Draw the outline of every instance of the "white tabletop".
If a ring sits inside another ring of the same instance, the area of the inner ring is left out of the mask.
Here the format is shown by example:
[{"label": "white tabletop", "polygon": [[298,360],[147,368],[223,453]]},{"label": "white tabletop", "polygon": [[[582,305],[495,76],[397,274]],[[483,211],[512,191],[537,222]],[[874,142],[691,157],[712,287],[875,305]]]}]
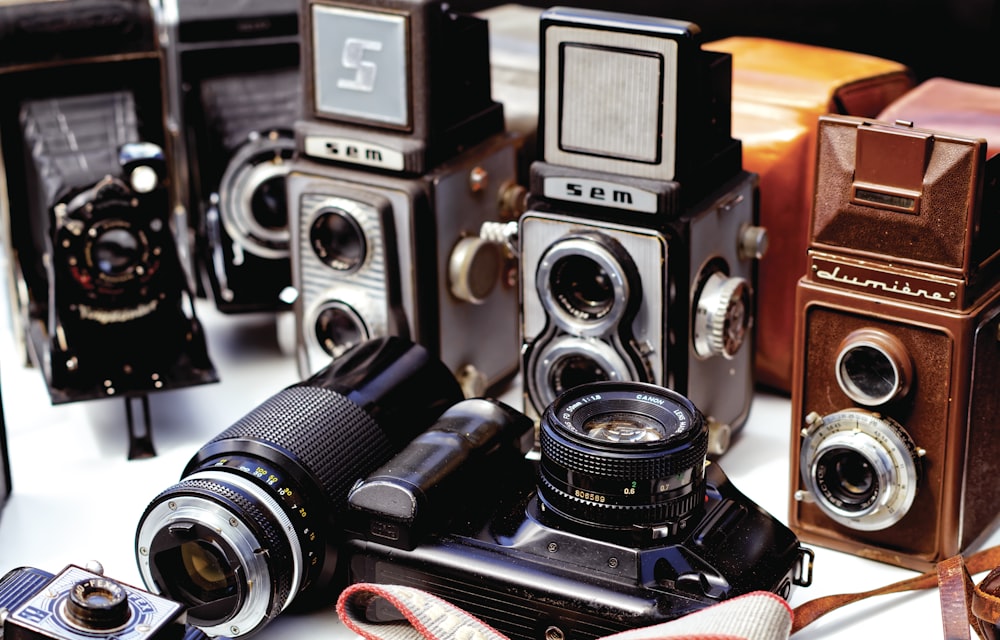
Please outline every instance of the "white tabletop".
[{"label": "white tabletop", "polygon": [[[9,325],[5,297],[0,312],[0,354],[3,406],[7,422],[13,492],[0,515],[0,573],[27,564],[55,573],[68,564],[100,560],[108,576],[141,587],[133,551],[136,524],[146,505],[158,492],[176,482],[185,464],[199,447],[274,393],[299,380],[293,360],[279,348],[275,319],[265,314],[224,316],[208,301],[199,301],[198,312],[208,336],[211,355],[222,382],[150,395],[154,439],[158,455],[151,459],[128,461],[123,400],[110,399],[51,406],[40,370],[25,367]],[[748,422],[720,462],[736,487],[780,519],[787,521],[790,403],[786,397],[758,393]],[[795,638],[873,638],[889,634],[911,638],[933,638],[942,635],[937,590],[870,599],[834,612],[798,634]],[[812,546],[816,554],[813,586],[794,591],[792,605],[827,594],[864,591],[914,575],[911,571]],[[261,640],[345,637],[349,632],[338,622],[332,607],[306,615],[284,615],[257,635]],[[510,391],[501,398],[518,407],[517,395]]]}]

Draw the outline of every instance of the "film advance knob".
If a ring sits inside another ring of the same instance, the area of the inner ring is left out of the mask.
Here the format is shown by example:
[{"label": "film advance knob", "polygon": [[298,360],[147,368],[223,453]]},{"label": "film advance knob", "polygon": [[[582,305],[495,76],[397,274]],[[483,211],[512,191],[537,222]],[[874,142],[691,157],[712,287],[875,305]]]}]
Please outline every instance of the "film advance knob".
[{"label": "film advance knob", "polygon": [[735,357],[748,333],[751,316],[751,286],[745,278],[727,276],[721,272],[715,272],[705,281],[698,299],[694,327],[694,347],[699,356],[707,357],[720,355],[728,359]]}]

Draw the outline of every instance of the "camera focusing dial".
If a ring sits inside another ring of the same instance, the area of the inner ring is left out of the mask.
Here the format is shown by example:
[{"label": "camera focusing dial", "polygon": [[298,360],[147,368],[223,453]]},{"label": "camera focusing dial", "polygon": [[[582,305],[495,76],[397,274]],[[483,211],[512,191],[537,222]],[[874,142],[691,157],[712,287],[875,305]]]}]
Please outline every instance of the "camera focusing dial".
[{"label": "camera focusing dial", "polygon": [[695,352],[702,357],[722,356],[728,359],[734,358],[742,346],[749,333],[752,319],[752,286],[745,278],[728,276],[722,271],[715,271],[704,280],[697,296],[693,326],[693,341]]},{"label": "camera focusing dial", "polygon": [[603,382],[578,386],[561,395],[542,415],[540,433],[540,467],[539,498],[546,509],[572,521],[607,530],[633,530],[637,527],[654,529],[653,538],[674,535],[703,502],[705,490],[704,473],[708,435],[703,416],[685,397],[659,386],[633,382]]},{"label": "camera focusing dial", "polygon": [[[823,512],[838,523],[855,530],[872,531],[884,529],[896,523],[906,515],[916,495],[922,472],[921,458],[926,453],[916,446],[900,424],[888,417],[860,409],[849,409],[823,416],[811,412],[806,418],[807,427],[803,430],[800,457],[800,470],[803,481],[811,497]],[[796,495],[800,499],[806,499],[806,495]]]}]

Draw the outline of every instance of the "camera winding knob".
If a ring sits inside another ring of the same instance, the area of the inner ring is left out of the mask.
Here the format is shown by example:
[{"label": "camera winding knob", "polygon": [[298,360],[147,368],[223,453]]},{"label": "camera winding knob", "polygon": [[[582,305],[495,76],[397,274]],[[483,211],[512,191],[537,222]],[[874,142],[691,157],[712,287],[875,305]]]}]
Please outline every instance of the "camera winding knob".
[{"label": "camera winding knob", "polygon": [[735,357],[749,332],[751,320],[751,305],[752,287],[746,279],[739,277],[730,277],[718,271],[708,277],[702,286],[696,306],[693,327],[693,340],[696,353],[701,357],[722,356],[728,359]]}]

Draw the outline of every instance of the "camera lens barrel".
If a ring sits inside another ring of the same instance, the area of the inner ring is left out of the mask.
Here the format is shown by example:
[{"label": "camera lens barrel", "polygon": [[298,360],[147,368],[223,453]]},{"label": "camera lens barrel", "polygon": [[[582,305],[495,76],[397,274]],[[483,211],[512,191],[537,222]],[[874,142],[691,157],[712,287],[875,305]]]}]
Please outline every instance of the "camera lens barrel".
[{"label": "camera lens barrel", "polygon": [[299,593],[328,584],[332,579],[339,531],[338,516],[346,511],[346,496],[353,483],[377,468],[464,396],[451,371],[422,347],[393,336],[361,343],[312,377],[275,394],[199,450],[185,469],[181,481],[154,498],[141,518],[136,537],[137,559],[145,585],[187,605],[189,622],[212,636],[242,636],[259,628],[283,610]]},{"label": "camera lens barrel", "polygon": [[546,509],[572,521],[607,529],[631,529],[641,527],[662,530],[656,536],[671,535],[702,505],[705,493],[704,472],[708,441],[707,427],[703,416],[685,396],[655,385],[633,382],[599,382],[579,386],[563,394],[543,412],[540,428],[540,468],[539,496]]}]

